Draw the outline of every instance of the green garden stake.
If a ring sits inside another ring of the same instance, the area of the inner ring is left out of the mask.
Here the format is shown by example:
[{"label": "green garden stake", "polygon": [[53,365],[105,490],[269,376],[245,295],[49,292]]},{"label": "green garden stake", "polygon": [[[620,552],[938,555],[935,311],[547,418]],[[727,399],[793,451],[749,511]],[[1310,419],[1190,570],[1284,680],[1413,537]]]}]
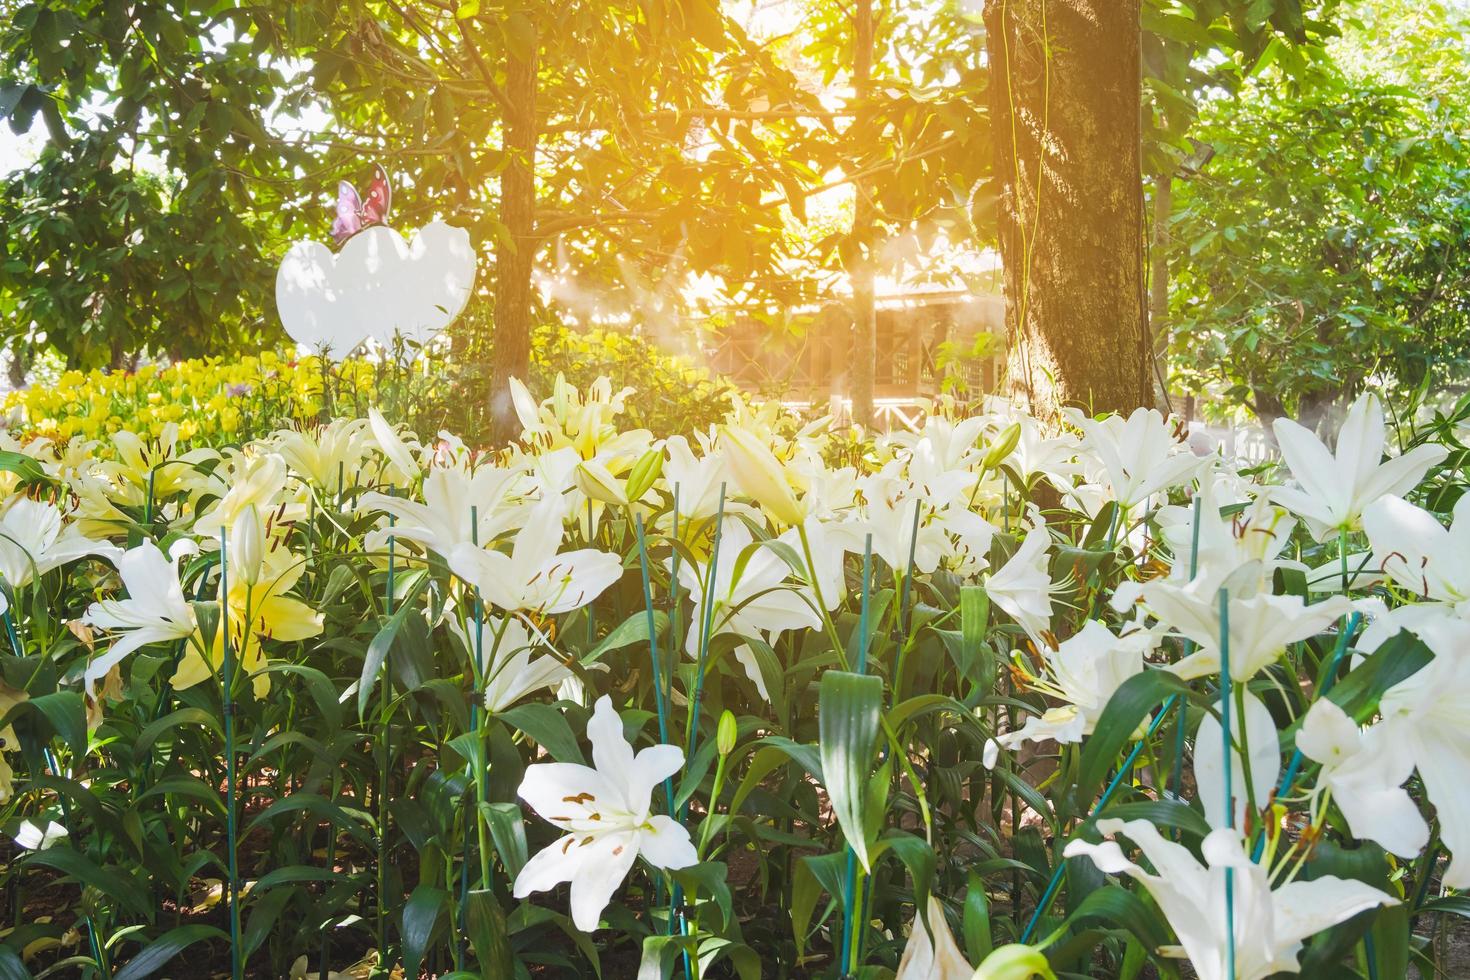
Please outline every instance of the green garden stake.
[{"label": "green garden stake", "polygon": [[[1179,705],[1179,714],[1176,730],[1175,754],[1172,764],[1171,780],[1172,792],[1176,799],[1180,796],[1182,779],[1182,763],[1184,751],[1187,702],[1181,698]],[[1190,581],[1194,579],[1197,573],[1200,531],[1201,497],[1197,492],[1193,498],[1192,505],[1193,509],[1190,566]],[[1193,651],[1193,642],[1186,639],[1183,643],[1183,656],[1189,656]]]},{"label": "green garden stake", "polygon": [[[895,644],[897,653],[893,677],[893,703],[897,705],[900,694],[900,685],[908,652],[907,645],[910,611],[910,592],[915,569],[917,538],[920,524],[921,502],[917,497],[914,501],[914,518],[912,524],[907,563],[902,582],[898,618],[891,638]],[[870,550],[865,553],[864,589],[869,589],[867,565],[870,557]],[[867,548],[872,544],[869,537]],[[864,672],[859,668],[858,673]]]},{"label": "green garden stake", "polygon": [[[668,745],[668,712],[662,685],[663,672],[658,645],[644,524],[641,514],[635,514],[635,531],[639,555],[641,579],[645,604],[646,626],[648,632],[650,659],[660,736],[660,741]],[[664,780],[667,807],[672,811],[674,804],[674,795],[671,775]]]},{"label": "green garden stake", "polygon": [[[468,773],[474,781],[476,805],[474,815],[479,852],[480,874],[479,889],[489,888],[489,849],[484,821],[480,805],[486,802],[485,774],[472,771]],[[483,653],[483,625],[484,613],[483,600],[479,590],[475,588],[473,618],[475,627],[472,672],[476,693],[483,685],[482,671]],[[460,883],[460,920],[462,933],[468,920],[470,836],[468,819],[466,819],[463,843],[462,868]],[[481,737],[480,717],[481,713],[480,699],[472,691],[471,702],[471,734],[477,739]],[[472,543],[478,547],[478,506],[471,505]],[[464,948],[462,939],[456,949],[457,968],[462,969]]]},{"label": "green garden stake", "polygon": [[[641,514],[635,514],[635,532],[639,555],[641,580],[644,598],[652,680],[655,696],[657,717],[661,742],[668,745],[668,711],[662,686],[663,676],[658,643],[644,524]],[[666,776],[663,782],[667,809],[671,815],[675,809],[672,776]],[[662,875],[655,877],[655,904],[662,905],[664,880]]]},{"label": "green garden stake", "polygon": [[[703,587],[705,609],[696,664],[696,680],[687,723],[685,759],[694,759],[698,736],[698,719],[702,697],[708,648],[711,638],[715,600],[711,594],[717,582],[718,559],[722,533],[727,486],[722,481],[716,515],[712,547],[706,580]],[[682,886],[676,882],[672,892],[670,907],[671,919],[677,911],[681,935],[687,932],[687,918],[680,909],[683,897]],[[678,809],[676,820],[682,825],[687,819],[689,804],[687,800]],[[683,958],[685,978],[693,976],[689,956],[686,950]]]},{"label": "green garden stake", "polygon": [[[855,851],[849,842],[846,848],[846,864],[844,886],[843,931],[840,962],[843,975],[850,976],[856,968],[856,961],[860,956],[860,936],[853,935],[855,929],[860,929],[862,919],[858,912],[858,905],[863,899],[858,893]],[[872,547],[872,536],[870,532],[865,538],[859,629],[859,638],[855,672],[865,674],[869,641],[870,594]],[[915,526],[917,528],[917,503]]]},{"label": "green garden stake", "polygon": [[[1225,824],[1227,828],[1234,829],[1234,806],[1232,796],[1232,769],[1231,756],[1232,748],[1230,707],[1231,685],[1229,654],[1229,590],[1221,589],[1219,595],[1221,679],[1220,687],[1221,721],[1223,748],[1223,765]],[[1233,868],[1225,868],[1226,920],[1228,941],[1226,978],[1235,979],[1234,894]]]},{"label": "green garden stake", "polygon": [[[1145,737],[1138,741],[1115,773],[1096,804],[1090,810],[1088,816],[1089,820],[1106,806],[1133,767],[1148,741],[1158,730],[1180,696],[1174,693],[1165,701],[1146,731]],[[1065,862],[1059,862],[1020,939],[1020,943],[1029,943],[1042,917],[1050,907],[1060,886],[1065,870]]]},{"label": "green garden stake", "polygon": [[220,530],[221,615],[222,639],[222,693],[227,782],[227,824],[228,910],[231,940],[231,966],[233,980],[242,980],[240,924],[236,810],[237,802],[233,685],[235,678],[235,663],[229,632],[228,546],[226,528]]},{"label": "green garden stake", "polygon": [[[707,577],[704,587],[705,608],[696,667],[696,681],[688,721],[686,759],[693,760],[697,746],[698,730],[698,719],[701,703],[708,649],[712,636],[715,600],[711,593],[717,585],[717,574],[719,550],[721,542],[726,492],[726,485],[722,482],[716,517],[716,521]],[[681,809],[681,819],[687,812],[688,805],[687,801]]]}]

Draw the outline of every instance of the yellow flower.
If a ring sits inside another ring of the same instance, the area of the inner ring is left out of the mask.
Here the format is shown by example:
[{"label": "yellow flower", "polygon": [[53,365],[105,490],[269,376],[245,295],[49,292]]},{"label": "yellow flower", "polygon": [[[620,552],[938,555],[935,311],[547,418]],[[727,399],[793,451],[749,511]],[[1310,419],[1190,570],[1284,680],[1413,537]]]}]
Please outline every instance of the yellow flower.
[{"label": "yellow flower", "polygon": [[305,561],[288,550],[283,537],[264,524],[257,511],[252,505],[243,511],[228,540],[228,594],[220,597],[223,610],[220,623],[207,643],[198,633],[182,657],[170,684],[180,690],[216,676],[223,662],[224,627],[228,627],[231,647],[244,674],[251,675],[255,696],[264,697],[270,689],[270,675],[259,671],[265,664],[263,641],[269,639],[292,643],[321,634],[324,618],[304,602],[286,595],[303,574]]}]

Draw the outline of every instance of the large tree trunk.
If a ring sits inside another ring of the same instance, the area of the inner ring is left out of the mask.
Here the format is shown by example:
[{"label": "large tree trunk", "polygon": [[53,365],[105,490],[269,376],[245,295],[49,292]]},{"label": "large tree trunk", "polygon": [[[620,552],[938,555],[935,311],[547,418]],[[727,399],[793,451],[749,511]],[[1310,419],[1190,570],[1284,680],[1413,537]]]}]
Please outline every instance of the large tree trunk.
[{"label": "large tree trunk", "polygon": [[[854,180],[855,201],[850,234],[850,279],[852,294],[853,338],[851,369],[852,421],[867,426],[872,424],[876,351],[876,325],[872,236],[874,223],[870,187],[865,179]],[[873,23],[872,0],[856,0],[854,10],[853,82],[857,112],[865,112],[870,93],[871,62],[873,50]],[[854,158],[860,156],[854,146]]]},{"label": "large tree trunk", "polygon": [[506,231],[496,248],[493,354],[490,397],[492,445],[499,446],[515,438],[519,430],[508,385],[511,378],[528,380],[532,315],[532,272],[536,251],[534,166],[537,141],[536,108],[537,44],[533,36],[527,50],[507,52],[505,93],[507,108],[504,124],[504,144],[509,160],[502,176],[500,217]]},{"label": "large tree trunk", "polygon": [[997,178],[1001,189],[1000,245],[1005,271],[1011,395],[1042,418],[1054,418],[1061,406],[1076,405],[1092,411],[1121,410],[1152,404],[1142,278],[1142,214],[1140,138],[1140,0],[987,0],[985,7]]},{"label": "large tree trunk", "polygon": [[1152,363],[1158,366],[1155,379],[1159,387],[1157,402],[1162,404],[1168,401],[1168,377],[1166,369],[1171,330],[1169,319],[1169,252],[1171,245],[1170,222],[1172,211],[1172,173],[1159,172],[1153,178],[1152,227],[1150,250],[1149,295],[1149,332],[1153,343]]}]

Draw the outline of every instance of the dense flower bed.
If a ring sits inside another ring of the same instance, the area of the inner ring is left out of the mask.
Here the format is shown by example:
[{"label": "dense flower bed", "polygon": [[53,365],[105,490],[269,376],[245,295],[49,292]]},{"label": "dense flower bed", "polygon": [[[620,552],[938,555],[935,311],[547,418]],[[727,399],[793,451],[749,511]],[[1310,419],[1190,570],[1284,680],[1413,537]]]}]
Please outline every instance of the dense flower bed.
[{"label": "dense flower bed", "polygon": [[[515,387],[521,442],[484,454],[445,434],[424,442],[378,413],[280,429],[236,446],[177,438],[215,412],[206,402],[113,432],[121,411],[70,413],[72,442],[17,441],[1,456],[0,563],[8,647],[0,662],[2,824],[24,854],[3,871],[8,896],[28,913],[0,942],[7,977],[61,962],[104,975],[144,976],[187,948],[195,966],[279,976],[364,960],[417,975],[513,977],[540,967],[587,975],[970,977],[1161,974],[1258,979],[1281,971],[1397,976],[1434,955],[1410,933],[1467,906],[1445,892],[1470,883],[1470,768],[1470,573],[1449,448],[1431,440],[1387,458],[1380,404],[1361,398],[1329,449],[1296,423],[1277,422],[1284,467],[1242,474],[1223,458],[1195,456],[1159,414],[1070,419],[1055,431],[1004,410],[967,418],[934,411],[918,430],[863,443],[770,405],[729,398],[723,422],[680,436],[629,422],[642,393],[557,379],[537,393]],[[230,383],[209,367],[133,380],[128,405],[194,376]],[[271,366],[311,412],[309,368]],[[1412,502],[1424,485],[1455,511],[1451,521]]]},{"label": "dense flower bed", "polygon": [[[376,360],[352,359],[337,363],[290,351],[268,351],[256,356],[187,360],[165,364],[144,364],[132,371],[47,371],[34,385],[5,393],[0,408],[12,435],[24,439],[43,437],[59,443],[100,440],[124,430],[156,439],[168,432],[187,443],[214,445],[236,442],[285,426],[334,417],[364,417],[374,405],[393,411],[396,419],[429,436],[446,425],[459,427],[476,421],[465,394],[483,388],[477,375],[484,367],[455,358],[442,344],[428,349],[385,353]],[[548,386],[558,373],[582,387],[602,376],[644,392],[649,422],[678,428],[717,418],[728,386],[702,369],[625,333],[603,330],[577,331],[547,326],[535,332],[532,383]]]}]

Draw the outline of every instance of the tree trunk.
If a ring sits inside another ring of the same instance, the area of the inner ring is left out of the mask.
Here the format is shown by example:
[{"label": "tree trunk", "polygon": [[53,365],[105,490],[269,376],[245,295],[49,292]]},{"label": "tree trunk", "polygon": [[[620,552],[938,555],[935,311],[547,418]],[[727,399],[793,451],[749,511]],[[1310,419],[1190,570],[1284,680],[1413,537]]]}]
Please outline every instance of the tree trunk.
[{"label": "tree trunk", "polygon": [[[855,200],[850,235],[850,279],[852,294],[853,337],[851,371],[852,422],[868,427],[872,423],[876,353],[876,325],[872,235],[874,222],[870,187],[865,179],[854,181]],[[865,112],[870,93],[871,62],[873,47],[873,21],[872,0],[856,0],[854,10],[853,84],[857,113]],[[854,146],[853,159],[860,157]]]},{"label": "tree trunk", "polygon": [[1091,411],[1128,410],[1153,403],[1142,282],[1140,0],[985,0],[997,180],[1001,191],[1000,244],[1007,302],[1010,390],[1019,405],[1051,420],[1062,406],[1075,405]]},{"label": "tree trunk", "polygon": [[505,91],[507,107],[504,123],[504,145],[509,159],[501,181],[500,219],[506,229],[496,248],[496,274],[494,294],[494,327],[490,398],[492,445],[499,447],[518,436],[519,429],[508,384],[512,378],[528,381],[532,316],[532,274],[537,245],[535,225],[535,156],[538,137],[536,119],[537,43],[533,34],[527,50],[516,51],[513,45],[507,54]]},{"label": "tree trunk", "polygon": [[1158,386],[1156,403],[1162,405],[1168,402],[1168,375],[1166,370],[1171,333],[1169,318],[1169,278],[1170,220],[1172,212],[1172,173],[1160,173],[1153,175],[1152,230],[1150,249],[1149,294],[1149,332],[1153,343],[1152,364],[1159,366],[1154,379]]}]

